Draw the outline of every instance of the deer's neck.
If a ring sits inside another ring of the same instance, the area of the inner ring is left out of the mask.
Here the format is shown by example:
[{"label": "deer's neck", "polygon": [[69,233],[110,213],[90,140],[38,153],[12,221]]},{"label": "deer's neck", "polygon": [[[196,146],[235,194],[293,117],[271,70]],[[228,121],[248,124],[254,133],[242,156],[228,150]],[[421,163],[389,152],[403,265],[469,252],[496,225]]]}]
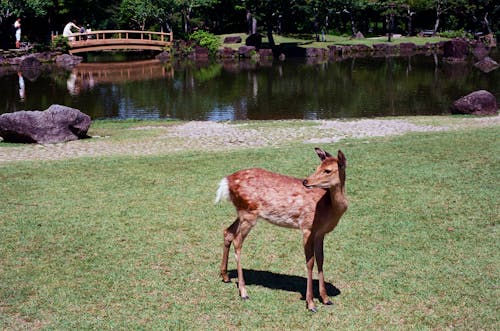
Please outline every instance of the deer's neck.
[{"label": "deer's neck", "polygon": [[347,208],[348,203],[345,194],[345,185],[341,184],[342,185],[337,185],[333,187],[330,188],[330,193],[331,203],[334,209],[338,209],[339,212],[343,213]]}]

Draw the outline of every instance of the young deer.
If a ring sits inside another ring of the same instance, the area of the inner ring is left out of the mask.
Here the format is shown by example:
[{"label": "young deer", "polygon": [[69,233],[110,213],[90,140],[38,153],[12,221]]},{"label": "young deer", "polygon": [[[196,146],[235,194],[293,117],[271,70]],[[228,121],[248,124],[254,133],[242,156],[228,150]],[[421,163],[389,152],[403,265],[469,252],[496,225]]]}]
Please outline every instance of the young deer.
[{"label": "young deer", "polygon": [[221,275],[224,282],[230,282],[227,269],[230,244],[234,243],[237,267],[239,293],[242,299],[248,299],[241,262],[241,252],[243,241],[256,222],[259,217],[264,219],[273,224],[285,227],[298,229],[302,231],[307,270],[307,279],[306,298],[307,308],[313,312],[317,311],[313,299],[313,276],[314,258],[316,258],[319,282],[319,291],[322,302],[327,305],[332,304],[327,295],[323,272],[323,246],[324,236],[335,228],[348,205],[345,195],[345,178],[346,159],[343,153],[339,150],[336,158],[317,147],[315,151],[322,161],[314,173],[304,180],[298,179],[256,168],[238,171],[222,179],[217,192],[216,202],[224,199],[230,199],[237,210],[237,218],[224,232],[224,244],[221,268]]}]

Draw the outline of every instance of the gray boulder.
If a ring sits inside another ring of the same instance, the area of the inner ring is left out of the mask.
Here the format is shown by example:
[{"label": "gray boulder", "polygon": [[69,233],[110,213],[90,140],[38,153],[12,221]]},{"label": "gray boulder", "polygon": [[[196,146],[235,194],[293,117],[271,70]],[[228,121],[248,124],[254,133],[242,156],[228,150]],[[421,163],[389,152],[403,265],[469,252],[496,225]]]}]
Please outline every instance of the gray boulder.
[{"label": "gray boulder", "polygon": [[476,43],[472,49],[472,53],[477,60],[481,60],[488,56],[489,52],[489,51],[483,43]]},{"label": "gray boulder", "polygon": [[253,54],[254,55],[256,51],[256,47],[252,46],[240,46],[238,49],[239,56],[245,58],[251,58]]},{"label": "gray boulder", "polygon": [[228,37],[225,37],[223,42],[224,44],[228,44],[241,43],[242,42],[242,38],[239,36],[227,36]]},{"label": "gray boulder", "polygon": [[499,64],[491,58],[487,56],[482,59],[474,64],[475,67],[482,71],[486,73],[488,73],[498,68],[499,66]]},{"label": "gray boulder", "polygon": [[445,60],[453,62],[458,61],[465,61],[469,51],[469,46],[467,42],[463,40],[459,39],[454,39],[449,41],[444,42],[443,47],[443,56]]},{"label": "gray boulder", "polygon": [[53,105],[44,111],[20,111],[12,113],[7,113],[0,115],[0,135],[5,142],[22,143],[42,143],[40,144],[65,142],[84,138],[88,138],[87,133],[90,126],[91,120],[89,116],[76,109],[60,105]]},{"label": "gray boulder", "polygon": [[31,81],[34,81],[41,75],[42,71],[42,65],[40,61],[34,56],[26,56],[28,57],[24,57],[20,63],[19,68],[22,73],[24,77]]},{"label": "gray boulder", "polygon": [[55,60],[56,64],[64,68],[68,68],[70,69],[74,67],[83,61],[83,57],[67,54],[61,54],[63,55],[58,55]]},{"label": "gray boulder", "polygon": [[495,96],[489,92],[485,90],[478,90],[467,95],[455,101],[452,106],[451,110],[453,114],[459,114],[482,115],[494,115],[498,114],[498,108]]},{"label": "gray boulder", "polygon": [[171,55],[168,51],[164,51],[155,56],[155,58],[159,60],[159,61],[163,63],[168,62],[171,60]]}]

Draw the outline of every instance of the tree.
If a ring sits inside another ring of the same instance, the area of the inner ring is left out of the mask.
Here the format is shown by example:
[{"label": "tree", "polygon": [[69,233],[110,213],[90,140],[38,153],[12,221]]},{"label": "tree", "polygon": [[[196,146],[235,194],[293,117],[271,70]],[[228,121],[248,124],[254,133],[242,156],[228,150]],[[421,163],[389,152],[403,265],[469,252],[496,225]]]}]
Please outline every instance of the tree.
[{"label": "tree", "polygon": [[210,7],[216,4],[219,0],[174,0],[175,6],[176,4],[176,9],[180,11],[182,15],[182,25],[184,33],[189,34],[192,32],[192,25],[193,13],[195,9],[206,7]]},{"label": "tree", "polygon": [[133,26],[125,26],[128,28],[133,28],[137,27],[141,30],[145,30],[146,24],[150,20],[154,17],[154,13],[158,10],[151,1],[147,0],[123,0],[120,7],[120,21],[121,25],[128,25],[128,22],[132,22]]}]

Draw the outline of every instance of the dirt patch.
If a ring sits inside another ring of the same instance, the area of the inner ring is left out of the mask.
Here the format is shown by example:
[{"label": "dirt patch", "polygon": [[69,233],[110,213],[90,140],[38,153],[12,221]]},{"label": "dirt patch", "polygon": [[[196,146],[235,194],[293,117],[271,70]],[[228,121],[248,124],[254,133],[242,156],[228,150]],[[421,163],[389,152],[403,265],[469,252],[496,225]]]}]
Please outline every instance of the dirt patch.
[{"label": "dirt patch", "polygon": [[117,140],[107,137],[101,137],[58,144],[11,146],[0,146],[0,162],[5,162],[27,160],[56,160],[83,157],[126,155],[140,156],[145,155],[156,155],[185,150],[225,150],[239,148],[247,148],[284,145],[295,142],[310,143],[332,143],[348,138],[363,138],[399,135],[409,132],[422,132],[456,130],[466,128],[496,126],[500,124],[500,116],[475,118],[456,118],[440,117],[397,119],[365,119],[349,121],[337,120],[305,121],[283,121],[267,122],[261,126],[257,122],[231,123],[193,121],[169,126],[138,126],[129,130],[157,130],[158,134],[143,139]]}]

